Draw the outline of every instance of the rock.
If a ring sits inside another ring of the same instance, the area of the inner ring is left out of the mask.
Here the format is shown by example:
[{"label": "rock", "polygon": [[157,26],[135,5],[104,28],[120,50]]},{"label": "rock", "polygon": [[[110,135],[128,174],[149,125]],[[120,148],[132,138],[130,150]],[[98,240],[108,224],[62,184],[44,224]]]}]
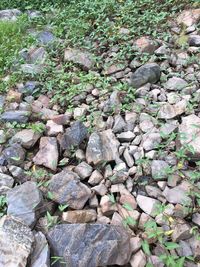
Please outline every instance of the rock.
[{"label": "rock", "polygon": [[88,181],[88,183],[92,185],[96,185],[100,183],[103,179],[103,175],[97,170],[94,170],[91,175]]},{"label": "rock", "polygon": [[185,204],[190,207],[191,201],[190,197],[188,197],[189,187],[187,191],[186,188],[184,188],[183,184],[181,184],[175,187],[170,189],[170,188],[166,186],[164,192],[163,190],[163,194],[169,203],[176,204]]},{"label": "rock", "polygon": [[116,203],[113,203],[108,195],[105,195],[101,197],[100,205],[102,214],[106,216],[110,216],[111,215],[116,211],[118,210]]},{"label": "rock", "polygon": [[8,94],[7,95],[6,100],[9,102],[13,102],[20,103],[22,100],[22,94],[19,92],[13,90],[9,90]]},{"label": "rock", "polygon": [[188,83],[184,80],[181,78],[177,77],[173,77],[171,78],[164,84],[164,88],[171,91],[180,91],[187,87],[188,85]]},{"label": "rock", "polygon": [[23,13],[19,10],[17,9],[9,9],[5,10],[0,10],[0,20],[7,20],[16,21],[18,16],[19,16]]},{"label": "rock", "polygon": [[163,180],[167,179],[168,175],[168,172],[169,166],[165,161],[161,160],[153,160],[151,164],[151,168],[152,178],[156,180]]},{"label": "rock", "polygon": [[27,81],[23,87],[17,90],[19,90],[22,94],[23,92],[23,95],[31,96],[32,95],[39,90],[40,83],[35,81]]},{"label": "rock", "polygon": [[200,213],[194,213],[192,216],[192,222],[197,225],[200,226]]},{"label": "rock", "polygon": [[75,120],[80,119],[84,116],[85,116],[87,112],[87,108],[85,107],[78,107],[74,109],[73,116]]},{"label": "rock", "polygon": [[62,216],[62,220],[68,223],[85,223],[94,222],[96,220],[97,216],[97,214],[95,210],[91,209],[92,210],[82,210],[68,211],[63,213]]},{"label": "rock", "polygon": [[107,192],[108,191],[107,187],[103,184],[98,184],[100,185],[97,185],[91,188],[92,190],[93,191],[98,195],[104,196]]},{"label": "rock", "polygon": [[78,174],[81,179],[81,180],[85,180],[84,179],[89,177],[92,174],[93,168],[85,162],[82,162],[74,168],[74,172]]},{"label": "rock", "polygon": [[150,257],[149,264],[152,264],[152,266],[157,267],[164,267],[164,263],[162,261],[158,256],[152,255]]},{"label": "rock", "polygon": [[161,142],[161,138],[160,133],[151,132],[153,133],[148,133],[144,134],[142,138],[143,138],[142,141],[142,147],[143,147],[145,151],[149,151],[154,149],[158,147],[158,146]]},{"label": "rock", "polygon": [[158,188],[150,185],[146,185],[145,188],[146,191],[149,197],[152,197],[156,199],[162,199],[163,201],[162,191]]},{"label": "rock", "polygon": [[129,153],[128,149],[125,149],[125,150],[123,154],[125,160],[127,165],[129,168],[133,167],[134,163],[135,163],[133,158],[131,154]]},{"label": "rock", "polygon": [[148,63],[138,68],[131,76],[131,85],[136,88],[138,88],[147,83],[156,83],[160,78],[161,73],[159,65],[155,63]]},{"label": "rock", "polygon": [[161,204],[161,202],[155,199],[141,195],[138,195],[136,199],[138,206],[146,213],[151,216],[155,216],[156,214],[157,208],[158,208],[157,206]]},{"label": "rock", "polygon": [[200,35],[190,35],[189,38],[188,42],[189,40],[189,46],[200,47]]},{"label": "rock", "polygon": [[121,142],[128,142],[132,141],[135,137],[135,134],[133,132],[129,131],[125,132],[123,132],[117,135],[118,140]]},{"label": "rock", "polygon": [[10,176],[6,174],[0,173],[0,195],[4,195],[5,194],[13,187],[14,183],[14,179]]},{"label": "rock", "polygon": [[47,131],[48,136],[56,136],[60,133],[63,133],[64,131],[63,125],[59,125],[54,122],[53,120],[49,120],[46,125]]},{"label": "rock", "polygon": [[60,257],[66,262],[68,267],[76,266],[77,267],[94,267],[112,265],[116,264],[119,265],[124,265],[128,263],[131,255],[130,242],[130,238],[126,232],[122,227],[110,225],[96,224],[61,224],[52,228],[49,232],[47,236],[52,251],[52,255]]},{"label": "rock", "polygon": [[119,158],[118,149],[120,143],[119,143],[112,132],[113,131],[109,129],[102,132],[96,132],[92,133],[89,139],[86,152],[86,157],[87,161],[89,164],[93,163],[94,165],[98,164],[102,162],[107,162],[114,161]]},{"label": "rock", "polygon": [[120,114],[118,115],[116,115],[114,119],[115,119],[113,127],[113,129],[112,129],[114,133],[119,133],[123,131],[126,127],[126,124],[124,120]]},{"label": "rock", "polygon": [[188,10],[184,10],[178,17],[177,20],[178,24],[183,24],[188,27],[192,26],[193,24],[197,24],[200,19],[200,9],[192,9]]},{"label": "rock", "polygon": [[52,117],[53,122],[59,125],[68,125],[70,121],[71,115],[72,114],[58,114],[60,115],[56,115]]},{"label": "rock", "polygon": [[198,160],[200,155],[200,118],[193,114],[190,115],[186,117],[182,117],[182,122],[180,126],[179,127],[179,137],[177,145],[178,147],[185,146],[183,145],[191,146],[193,150],[192,152],[188,151],[186,151],[186,155],[187,155],[190,157]]},{"label": "rock", "polygon": [[5,216],[1,218],[0,223],[0,256],[1,254],[0,261],[0,266],[15,266],[26,267],[27,265],[28,258],[31,252],[33,241],[34,243],[34,238],[32,233],[29,227],[21,222],[15,218],[10,216]]},{"label": "rock", "polygon": [[179,221],[176,221],[172,227],[173,232],[172,234],[172,238],[173,242],[179,242],[181,240],[186,240],[190,238],[191,236],[192,238],[191,228],[187,223],[182,220],[177,220]]},{"label": "rock", "polygon": [[28,120],[30,116],[30,112],[26,111],[16,110],[12,110],[14,111],[7,111],[3,113],[0,117],[0,120],[7,122],[13,122],[26,123]]},{"label": "rock", "polygon": [[68,128],[62,137],[61,142],[61,148],[64,149],[68,149],[68,150],[75,147],[79,146],[87,136],[87,129],[82,122],[78,121],[75,121],[70,128]]},{"label": "rock", "polygon": [[186,241],[181,240],[179,243],[179,247],[180,246],[177,250],[179,256],[183,257],[187,257],[192,256],[192,251],[189,243],[188,240]]},{"label": "rock", "polygon": [[8,147],[3,151],[3,155],[5,158],[8,164],[19,166],[20,165],[24,162],[25,156],[25,150],[21,147],[22,146],[16,143],[15,145],[15,143],[13,144],[9,147]]},{"label": "rock", "polygon": [[37,153],[33,159],[33,160],[36,165],[42,165],[54,171],[56,171],[58,162],[58,150],[57,141],[55,137],[41,137],[40,141],[40,145],[38,153]]},{"label": "rock", "polygon": [[163,105],[160,109],[158,113],[158,118],[165,119],[172,119],[184,113],[187,109],[188,101],[184,99],[180,101],[177,104],[173,105],[168,104],[168,103]]},{"label": "rock", "polygon": [[46,239],[43,233],[41,232],[34,232],[34,236],[35,242],[34,241],[33,251],[31,255],[30,263],[30,267],[50,267],[50,250]]},{"label": "rock", "polygon": [[75,49],[70,48],[65,50],[64,59],[67,62],[72,62],[81,66],[83,69],[88,70],[92,69],[94,67],[95,63],[93,56],[89,53],[85,51],[83,51],[76,49]]},{"label": "rock", "polygon": [[25,129],[15,134],[12,139],[12,142],[17,142],[19,141],[24,148],[29,149],[35,145],[38,140],[41,136],[41,134],[40,133],[35,131],[31,129]]},{"label": "rock", "polygon": [[145,267],[146,265],[146,257],[142,250],[139,250],[138,252],[131,257],[130,263],[131,267]]},{"label": "rock", "polygon": [[200,240],[196,237],[198,236],[193,236],[193,237],[186,241],[190,242],[189,243],[192,250],[193,256],[195,259],[199,259],[200,255],[200,249],[199,251],[200,245]]},{"label": "rock", "polygon": [[125,191],[123,191],[120,193],[121,195],[119,200],[121,204],[126,205],[124,204],[129,204],[132,208],[134,211],[137,207],[137,204],[135,199],[133,195],[130,193],[124,190]]},{"label": "rock", "polygon": [[113,91],[108,100],[104,103],[103,112],[106,113],[114,113],[116,114],[120,112],[121,100],[121,95],[119,91]]},{"label": "rock", "polygon": [[35,224],[40,214],[41,208],[43,201],[42,195],[37,186],[36,183],[28,181],[29,182],[26,182],[21,185],[17,186],[7,192],[7,198],[8,207],[7,214],[12,215],[18,218],[32,228]]},{"label": "rock", "polygon": [[131,241],[131,247],[132,253],[134,253],[138,251],[141,247],[142,243],[142,239],[137,236],[133,237],[132,237],[130,241]]},{"label": "rock", "polygon": [[15,179],[15,181],[16,181],[21,184],[22,183],[26,182],[28,179],[28,178],[24,170],[24,169],[21,168],[13,165],[9,165],[8,167],[9,171]]},{"label": "rock", "polygon": [[40,44],[42,45],[46,45],[51,43],[56,40],[55,39],[54,35],[49,31],[44,31],[40,32],[37,36],[37,39]]},{"label": "rock", "polygon": [[29,74],[34,75],[42,73],[44,69],[44,66],[41,64],[22,64],[21,67],[21,71],[25,74]]},{"label": "rock", "polygon": [[3,130],[0,130],[0,145],[6,142],[7,139],[6,135]]},{"label": "rock", "polygon": [[142,53],[146,53],[153,54],[154,52],[157,48],[157,44],[152,40],[151,40],[147,37],[142,37],[138,39],[133,43],[133,47],[134,45],[138,51]]},{"label": "rock", "polygon": [[109,75],[122,71],[126,68],[126,65],[124,64],[114,64],[112,65],[111,65],[105,68],[105,70],[103,72],[104,75]]},{"label": "rock", "polygon": [[60,204],[68,204],[70,208],[76,209],[79,210],[83,208],[85,204],[91,196],[91,190],[87,186],[80,182],[80,180],[79,176],[75,173],[74,172],[65,170],[59,173],[58,173],[51,178],[49,185],[49,190],[52,194],[52,200]]}]

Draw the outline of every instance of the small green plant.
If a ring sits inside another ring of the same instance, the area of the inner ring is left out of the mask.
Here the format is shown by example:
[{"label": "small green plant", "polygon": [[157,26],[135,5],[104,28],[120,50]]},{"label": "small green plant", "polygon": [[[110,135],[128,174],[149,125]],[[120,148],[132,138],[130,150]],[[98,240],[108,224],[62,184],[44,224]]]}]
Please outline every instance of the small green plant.
[{"label": "small green plant", "polygon": [[7,206],[7,201],[5,196],[0,196],[0,218],[4,215],[6,214]]},{"label": "small green plant", "polygon": [[115,197],[113,193],[109,194],[108,195],[109,199],[112,204],[115,204],[116,202]]},{"label": "small green plant", "polygon": [[59,219],[55,216],[53,216],[47,211],[46,217],[47,219],[47,228],[51,228],[53,226],[57,224],[58,220]]},{"label": "small green plant", "polygon": [[122,222],[125,227],[129,227],[128,226],[132,227],[136,225],[136,220],[130,216],[126,216],[123,220]]}]

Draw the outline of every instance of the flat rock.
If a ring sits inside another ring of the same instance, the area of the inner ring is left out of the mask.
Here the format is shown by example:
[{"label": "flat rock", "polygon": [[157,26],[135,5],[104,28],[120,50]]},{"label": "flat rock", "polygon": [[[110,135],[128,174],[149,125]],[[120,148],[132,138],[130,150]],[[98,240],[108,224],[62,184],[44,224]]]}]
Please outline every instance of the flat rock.
[{"label": "flat rock", "polygon": [[50,250],[46,239],[43,233],[41,232],[33,232],[35,241],[34,242],[33,251],[30,258],[30,267],[50,267]]},{"label": "flat rock", "polygon": [[74,169],[74,173],[75,171],[79,176],[82,180],[83,179],[87,178],[92,174],[93,168],[85,162],[81,162],[81,163],[77,165]]},{"label": "flat rock", "polygon": [[63,125],[59,125],[54,122],[53,120],[49,120],[46,125],[47,131],[48,136],[56,136],[60,133],[63,133],[64,131]]},{"label": "flat rock", "polygon": [[184,10],[177,18],[178,25],[179,24],[183,24],[188,27],[192,26],[193,24],[197,24],[200,19],[200,9],[192,9],[188,10]]},{"label": "flat rock", "polygon": [[62,150],[63,149],[70,149],[79,146],[87,136],[87,129],[82,122],[78,121],[77,121],[73,123],[71,127],[67,129],[65,133],[63,135],[60,142]]},{"label": "flat rock", "polygon": [[156,180],[163,180],[167,179],[168,175],[168,171],[167,173],[169,167],[168,163],[162,160],[153,160],[151,164],[151,168],[152,178]]},{"label": "flat rock", "polygon": [[118,152],[118,148],[120,144],[113,133],[112,130],[109,129],[102,132],[96,132],[92,133],[89,139],[86,152],[86,157],[87,161],[90,165],[92,163],[95,165],[102,162],[107,161],[105,162],[115,161],[119,156]]},{"label": "flat rock", "polygon": [[68,204],[70,208],[76,209],[79,210],[83,208],[85,204],[91,196],[91,190],[87,186],[80,182],[80,177],[75,173],[74,172],[65,170],[53,176],[50,181],[49,186],[49,190],[52,194],[52,199],[56,202],[60,204]]},{"label": "flat rock", "polygon": [[173,242],[179,242],[181,240],[186,240],[190,238],[191,236],[192,238],[191,227],[186,222],[182,220],[178,220],[172,227],[173,230],[172,237]]},{"label": "flat rock", "polygon": [[0,261],[0,266],[5,266],[14,267],[18,266],[22,267],[26,267],[28,258],[31,252],[33,241],[34,243],[34,238],[33,234],[28,226],[24,224],[15,218],[7,215],[7,216],[2,217],[0,221],[0,256],[1,254]]},{"label": "flat rock", "polygon": [[7,111],[3,113],[0,117],[0,120],[7,122],[13,122],[26,123],[28,120],[30,116],[30,112],[26,111],[18,110],[14,110],[12,111]]},{"label": "flat rock", "polygon": [[22,12],[20,10],[16,9],[8,9],[4,10],[1,10],[0,13],[0,20],[9,20],[14,21],[18,19],[16,18],[22,14]]},{"label": "flat rock", "polygon": [[131,85],[136,88],[138,88],[147,83],[156,83],[160,78],[161,73],[159,65],[155,63],[148,63],[138,68],[131,76]]},{"label": "flat rock", "polygon": [[27,224],[28,226],[33,227],[35,224],[37,219],[40,214],[40,209],[42,205],[43,201],[42,195],[37,186],[36,183],[28,181],[29,182],[26,182],[21,185],[17,186],[10,190],[7,194],[7,198],[8,208],[7,213],[16,217]]},{"label": "flat rock", "polygon": [[17,133],[12,137],[12,141],[15,142],[19,141],[24,148],[29,149],[35,145],[38,140],[41,136],[41,134],[40,133],[35,131],[31,129],[25,129]]},{"label": "flat rock", "polygon": [[[61,257],[68,267],[94,267],[112,265],[116,264],[119,265],[124,265],[128,263],[131,255],[130,242],[130,238],[126,232],[122,227],[118,226],[98,224],[73,224],[69,225],[65,224],[61,224],[52,228],[49,232],[47,236],[51,249],[52,255],[56,256]],[[58,264],[54,266],[62,266]]]},{"label": "flat rock", "polygon": [[200,118],[193,114],[190,115],[186,117],[182,117],[182,122],[179,127],[179,134],[180,136],[178,140],[177,145],[179,147],[186,145],[188,145],[192,147],[193,148],[193,152],[191,153],[190,151],[186,151],[186,154],[192,158],[197,159],[198,161],[200,154]]},{"label": "flat rock", "polygon": [[89,52],[83,51],[76,49],[75,49],[70,48],[65,50],[64,59],[67,62],[72,62],[79,65],[85,69],[85,70],[89,70],[93,68],[95,64],[94,58],[93,57]]},{"label": "flat rock", "polygon": [[4,195],[5,194],[13,187],[14,183],[14,179],[10,176],[6,174],[0,173],[0,195]]},{"label": "flat rock", "polygon": [[39,150],[35,157],[34,156],[33,160],[36,165],[42,165],[54,171],[56,171],[58,162],[58,150],[57,141],[55,137],[42,137],[40,140],[40,145]]},{"label": "flat rock", "polygon": [[95,210],[91,209],[89,210],[78,210],[63,212],[62,216],[62,220],[69,223],[85,223],[94,222],[97,218],[97,214]]},{"label": "flat rock", "polygon": [[171,78],[164,84],[164,88],[171,91],[181,91],[183,89],[188,86],[188,84],[184,79],[177,77],[173,77]]},{"label": "flat rock", "polygon": [[155,216],[155,213],[157,209],[157,207],[161,202],[153,198],[147,197],[142,195],[138,195],[136,199],[136,201],[139,207],[147,214],[151,216]]},{"label": "flat rock", "polygon": [[37,36],[37,39],[40,44],[45,45],[52,43],[54,40],[55,42],[55,36],[49,31],[44,31],[40,32]]},{"label": "flat rock", "polygon": [[153,54],[157,47],[158,47],[156,43],[152,40],[147,37],[143,36],[145,37],[142,37],[136,40],[133,45],[135,46],[138,51],[142,53],[146,53]]}]

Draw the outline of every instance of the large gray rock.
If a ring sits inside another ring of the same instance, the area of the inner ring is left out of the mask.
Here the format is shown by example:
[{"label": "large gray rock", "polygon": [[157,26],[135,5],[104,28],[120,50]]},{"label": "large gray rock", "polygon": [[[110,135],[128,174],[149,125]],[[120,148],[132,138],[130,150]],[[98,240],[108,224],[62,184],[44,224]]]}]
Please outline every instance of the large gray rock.
[{"label": "large gray rock", "polygon": [[27,265],[27,260],[31,252],[31,250],[34,239],[33,235],[29,227],[21,222],[15,218],[10,216],[4,216],[0,221],[0,266],[5,267],[26,267]]},{"label": "large gray rock", "polygon": [[7,194],[7,198],[8,208],[7,213],[16,217],[27,224],[28,226],[33,227],[35,224],[39,216],[41,211],[40,209],[42,205],[43,201],[42,195],[37,186],[36,183],[28,181],[10,190]]},{"label": "large gray rock", "polygon": [[31,129],[25,129],[15,134],[12,139],[13,142],[19,141],[23,147],[28,149],[34,146],[36,142],[37,142],[41,135],[40,133],[35,131]]},{"label": "large gray rock", "polygon": [[164,86],[165,88],[166,89],[172,91],[179,91],[183,89],[188,86],[188,83],[184,80],[181,78],[177,77],[173,77],[171,78],[166,82]]},{"label": "large gray rock", "polygon": [[30,114],[30,112],[26,111],[18,110],[14,110],[12,111],[7,111],[3,113],[0,117],[0,120],[7,122],[13,122],[26,123],[28,121]]},{"label": "large gray rock", "polygon": [[50,267],[50,250],[46,239],[43,233],[41,232],[34,232],[34,236],[35,240],[33,248],[33,251],[31,255],[30,266],[31,267]]},{"label": "large gray rock", "polygon": [[8,9],[6,10],[1,10],[0,13],[0,20],[8,20],[15,21],[20,14],[21,16],[22,12],[20,10],[16,9]]},{"label": "large gray rock", "polygon": [[58,152],[57,139],[54,137],[42,137],[40,140],[40,147],[38,152],[34,158],[33,159],[34,163],[37,165],[42,165],[54,171],[56,171],[58,162]]},{"label": "large gray rock", "polygon": [[86,152],[86,158],[88,163],[90,164],[92,163],[96,165],[97,164],[103,162],[108,162],[113,161],[119,158],[118,149],[118,148],[120,144],[118,140],[115,137],[111,129],[109,129],[102,132],[96,132],[92,133],[89,139],[89,140]]},{"label": "large gray rock", "polygon": [[14,179],[10,176],[6,174],[0,173],[0,195],[5,194],[12,188],[14,183]]},{"label": "large gray rock", "polygon": [[166,199],[169,203],[176,204],[183,204],[188,206],[191,205],[191,198],[188,196],[190,189],[185,188],[185,187],[184,183],[181,184],[173,188],[170,188],[166,186],[163,192],[163,194]]},{"label": "large gray rock", "polygon": [[[54,227],[50,230],[47,236],[51,249],[52,255],[56,256],[61,257],[61,261],[65,262],[66,266],[71,267],[93,267],[113,265],[115,264],[120,265],[124,265],[129,262],[131,254],[130,242],[130,238],[125,229],[119,226],[98,224],[62,224]],[[63,265],[58,262],[53,266],[57,267],[61,267]]]},{"label": "large gray rock", "polygon": [[179,127],[179,137],[177,142],[177,146],[178,148],[186,145],[191,147],[192,149],[191,151],[187,150],[186,153],[186,154],[194,159],[195,159],[199,160],[200,152],[200,118],[193,114],[182,118],[182,122],[180,126]]},{"label": "large gray rock", "polygon": [[155,83],[158,81],[159,81],[161,73],[159,65],[155,63],[150,63],[146,64],[137,69],[131,76],[131,84],[133,87],[138,88],[147,83]]},{"label": "large gray rock", "polygon": [[20,165],[24,162],[25,158],[25,151],[21,146],[20,144],[15,143],[8,147],[2,153],[6,160],[8,164],[19,166]]},{"label": "large gray rock", "polygon": [[158,113],[158,118],[163,119],[172,119],[184,113],[187,109],[188,101],[184,99],[173,105],[167,103],[161,106],[161,107]]},{"label": "large gray rock", "polygon": [[60,204],[68,204],[70,208],[77,209],[81,209],[83,208],[85,204],[91,196],[91,191],[87,186],[80,182],[80,180],[79,176],[75,173],[74,172],[65,170],[53,176],[50,181],[49,186],[49,190],[52,194],[52,200]]},{"label": "large gray rock", "polygon": [[88,70],[92,69],[93,68],[95,63],[94,59],[91,54],[85,51],[83,51],[76,49],[69,48],[65,50],[64,59],[67,62],[72,62],[81,66],[83,69]]},{"label": "large gray rock", "polygon": [[79,146],[87,136],[87,129],[82,122],[78,121],[77,121],[73,123],[71,127],[67,129],[65,133],[62,137],[60,142],[62,150],[63,149],[70,149]]}]

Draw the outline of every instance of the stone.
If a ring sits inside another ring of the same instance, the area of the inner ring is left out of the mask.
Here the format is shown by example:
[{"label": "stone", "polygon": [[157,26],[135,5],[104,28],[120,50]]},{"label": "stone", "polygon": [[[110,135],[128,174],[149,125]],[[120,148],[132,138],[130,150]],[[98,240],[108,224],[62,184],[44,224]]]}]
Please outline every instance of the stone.
[{"label": "stone", "polygon": [[56,136],[60,133],[63,133],[64,131],[63,125],[59,125],[57,124],[52,120],[48,120],[46,125],[47,131],[48,136]]},{"label": "stone", "polygon": [[[135,229],[139,220],[140,214],[137,210],[131,210],[121,206],[122,205],[119,205],[117,206],[119,214],[123,219],[123,223],[129,227],[129,228],[134,229]],[[127,223],[127,218],[131,218],[131,219],[130,223]]]},{"label": "stone", "polygon": [[172,228],[173,232],[171,238],[172,236],[172,241],[175,242],[179,242],[181,240],[186,240],[190,238],[191,236],[192,238],[191,228],[187,223],[182,220],[179,219],[179,220],[174,223],[174,227],[173,225]]},{"label": "stone", "polygon": [[71,112],[70,114],[61,114],[53,116],[52,119],[53,122],[59,125],[68,125],[70,121],[71,116]]},{"label": "stone", "polygon": [[189,242],[187,241],[180,240],[179,245],[181,247],[177,248],[178,255],[182,257],[187,257],[192,256],[192,252]]},{"label": "stone", "polygon": [[186,10],[182,11],[178,17],[177,16],[177,20],[178,24],[183,24],[188,27],[192,26],[193,24],[197,24],[200,19],[200,9],[189,9],[191,10]]},{"label": "stone", "polygon": [[138,39],[133,43],[134,48],[135,46],[137,50],[142,53],[146,53],[153,54],[157,47],[157,44],[152,40],[147,37],[142,37]]},{"label": "stone", "polygon": [[20,10],[16,9],[8,9],[4,10],[0,10],[0,20],[7,20],[16,21],[18,16],[19,16],[23,13]]},{"label": "stone", "polygon": [[156,83],[160,78],[161,73],[159,65],[155,63],[148,63],[138,68],[131,76],[131,85],[136,88],[138,88],[147,83]]},{"label": "stone", "polygon": [[74,209],[79,210],[83,208],[85,204],[91,196],[91,190],[87,186],[80,182],[80,180],[79,176],[75,173],[71,171],[66,170],[59,173],[58,173],[51,178],[49,185],[49,191],[51,192],[52,196],[52,200],[60,204],[68,204],[70,208]]},{"label": "stone", "polygon": [[12,138],[12,142],[17,142],[19,141],[22,146],[27,149],[29,149],[33,147],[41,136],[41,134],[40,133],[35,131],[31,129],[25,129],[15,134]]},{"label": "stone", "polygon": [[168,175],[168,174],[167,170],[168,172],[169,167],[168,163],[164,162],[166,161],[160,160],[153,160],[151,164],[151,168],[152,178],[156,180],[163,180],[167,179]]},{"label": "stone", "polygon": [[127,165],[128,165],[129,168],[133,167],[134,163],[135,163],[133,158],[131,154],[129,153],[128,149],[125,149],[124,153],[123,154],[125,160]]},{"label": "stone", "polygon": [[161,202],[155,199],[141,195],[137,195],[136,200],[137,203],[140,208],[146,213],[151,216],[155,216],[156,215],[157,207],[157,206],[161,204]]},{"label": "stone", "polygon": [[23,87],[17,90],[19,90],[22,94],[23,92],[23,95],[31,96],[32,95],[39,90],[40,83],[35,81],[27,81]]},{"label": "stone", "polygon": [[105,70],[103,72],[104,75],[109,75],[113,74],[117,72],[123,71],[126,67],[126,65],[124,64],[114,64],[112,65],[111,65],[105,68]]},{"label": "stone", "polygon": [[192,147],[193,151],[192,154],[190,151],[186,151],[186,155],[187,155],[190,157],[198,160],[200,155],[200,118],[193,114],[190,115],[185,117],[182,117],[182,122],[179,127],[179,138],[177,144],[178,147],[181,147],[185,145],[188,145]]},{"label": "stone", "polygon": [[98,184],[100,185],[97,185],[91,188],[92,192],[93,191],[98,195],[104,196],[107,192],[108,191],[107,187],[103,184]]},{"label": "stone", "polygon": [[69,223],[85,223],[94,222],[97,218],[97,214],[95,210],[91,209],[89,210],[78,210],[63,212],[62,217],[62,221]]},{"label": "stone", "polygon": [[158,147],[158,146],[161,142],[161,138],[160,133],[157,133],[153,132],[151,133],[147,133],[143,135],[142,140],[142,144],[141,144],[145,151],[149,151],[154,149]]},{"label": "stone", "polygon": [[87,136],[87,129],[82,122],[78,121],[77,121],[73,123],[70,128],[67,129],[63,135],[60,143],[62,149],[66,149],[68,150],[75,147],[79,146]]},{"label": "stone", "polygon": [[87,178],[92,174],[93,168],[85,162],[82,162],[74,168],[74,172],[78,174],[82,181],[83,180]]},{"label": "stone", "polygon": [[101,211],[103,215],[108,216],[112,215],[114,212],[118,210],[118,208],[116,204],[117,203],[113,203],[108,195],[105,195],[101,197],[100,203]]},{"label": "stone", "polygon": [[117,135],[118,140],[121,142],[130,142],[135,138],[135,134],[133,132],[129,131],[125,132],[123,132]]},{"label": "stone", "polygon": [[80,119],[84,116],[85,116],[87,112],[87,108],[85,107],[78,107],[74,109],[73,116],[75,120]]},{"label": "stone", "polygon": [[157,256],[153,255],[150,256],[149,264],[152,264],[152,266],[157,267],[164,267],[165,266],[161,259]]},{"label": "stone", "polygon": [[15,266],[26,267],[28,262],[28,258],[31,252],[32,247],[34,240],[34,236],[29,227],[15,218],[7,215],[7,216],[2,217],[0,221],[0,256],[1,254],[0,261],[0,266],[10,266]]},{"label": "stone", "polygon": [[112,265],[116,264],[119,265],[124,265],[129,262],[131,254],[130,243],[130,237],[123,228],[119,226],[99,224],[61,224],[51,228],[47,236],[51,248],[52,256],[56,256],[61,257],[68,267],[76,266],[77,267],[94,267]]},{"label": "stone", "polygon": [[189,38],[188,43],[189,41],[189,46],[200,47],[200,35],[190,35]]},{"label": "stone", "polygon": [[18,110],[15,110],[11,111],[7,111],[3,113],[0,117],[1,122],[2,121],[9,122],[13,122],[26,123],[28,120],[30,116],[30,112],[26,111]]},{"label": "stone", "polygon": [[49,31],[43,31],[41,32],[37,35],[37,39],[39,43],[39,44],[43,45],[47,45],[53,42],[54,40],[55,42],[55,38],[53,34]]},{"label": "stone", "polygon": [[119,91],[113,91],[108,100],[104,103],[103,112],[106,113],[112,113],[116,114],[120,112],[121,100],[121,95]]},{"label": "stone", "polygon": [[117,115],[113,118],[115,119],[114,122],[113,129],[112,129],[114,133],[119,133],[123,131],[126,127],[126,124],[124,120],[120,114]]},{"label": "stone", "polygon": [[97,170],[94,170],[91,175],[88,181],[88,183],[92,185],[96,185],[100,183],[103,179],[103,175]]},{"label": "stone", "polygon": [[192,222],[198,226],[200,226],[200,213],[194,213],[192,216]]},{"label": "stone", "polygon": [[184,113],[187,109],[188,101],[184,99],[173,105],[171,105],[167,103],[163,105],[160,109],[158,113],[158,118],[163,119],[172,119]]},{"label": "stone", "polygon": [[177,77],[173,77],[171,78],[164,84],[164,88],[171,91],[180,91],[187,87],[188,85],[188,84],[184,79]]},{"label": "stone", "polygon": [[11,215],[16,217],[25,223],[32,228],[35,224],[40,214],[43,201],[42,195],[35,182],[28,181],[8,191],[7,195],[7,199],[8,207],[7,214]]},{"label": "stone", "polygon": [[81,66],[83,69],[88,70],[92,69],[94,67],[95,63],[93,56],[89,53],[85,51],[83,51],[76,49],[69,48],[65,50],[64,59],[64,61],[68,62],[72,62]]},{"label": "stone", "polygon": [[134,237],[132,237],[130,241],[131,241],[131,247],[132,253],[135,253],[141,248],[142,244],[142,239],[140,237],[136,236]]},{"label": "stone", "polygon": [[8,94],[7,95],[6,100],[9,102],[13,102],[20,103],[22,100],[22,94],[19,92],[13,90],[9,90]]},{"label": "stone", "polygon": [[11,165],[8,166],[9,171],[15,179],[15,181],[16,181],[21,184],[22,183],[26,182],[28,179],[28,178],[24,170],[24,169],[21,168],[17,166]]},{"label": "stone", "polygon": [[42,73],[44,69],[44,66],[41,64],[22,64],[21,67],[21,71],[25,74],[29,74],[34,75]]},{"label": "stone", "polygon": [[40,48],[32,47],[34,48],[30,48],[27,54],[26,58],[26,62],[30,64],[44,64],[45,60],[46,60],[47,54],[44,48],[42,47],[38,47]]},{"label": "stone", "polygon": [[175,187],[170,189],[170,188],[166,186],[163,192],[164,197],[166,198],[169,203],[176,204],[187,204],[185,205],[190,206],[191,204],[191,200],[189,196],[188,197],[189,187],[187,191],[182,184],[179,185]]},{"label": "stone", "polygon": [[20,144],[15,143],[5,149],[3,152],[3,156],[4,156],[8,164],[19,166],[20,165],[24,162],[25,158],[25,151],[21,146]]},{"label": "stone", "polygon": [[123,205],[127,204],[131,206],[133,210],[137,208],[137,203],[134,196],[129,192],[125,190],[124,190],[120,192],[120,196],[121,194],[119,201],[119,202]]},{"label": "stone", "polygon": [[4,195],[5,194],[13,187],[14,183],[14,179],[10,176],[6,174],[0,173],[0,195]]},{"label": "stone", "polygon": [[5,132],[2,130],[0,130],[0,145],[6,142],[7,138]]},{"label": "stone", "polygon": [[34,240],[33,252],[31,253],[30,262],[30,267],[50,267],[50,250],[46,239],[43,233],[41,232],[33,232],[35,241]]},{"label": "stone", "polygon": [[54,171],[56,171],[58,162],[58,150],[57,141],[55,137],[41,137],[40,142],[39,150],[38,152],[33,159],[34,163],[37,165],[42,165]]},{"label": "stone", "polygon": [[143,251],[141,250],[140,250],[132,256],[130,262],[131,267],[145,267],[146,265],[146,257]]},{"label": "stone", "polygon": [[198,236],[193,236],[193,237],[186,241],[190,242],[189,243],[192,250],[193,257],[196,259],[199,259],[200,255],[200,249],[199,251],[200,245],[200,240],[196,237]]},{"label": "stone", "polygon": [[92,133],[89,139],[86,151],[86,159],[89,164],[93,164],[96,165],[102,162],[109,162],[114,161],[119,158],[118,149],[120,144],[113,134],[112,130],[109,129],[101,132],[96,132]]},{"label": "stone", "polygon": [[152,198],[158,199],[163,198],[162,193],[162,191],[158,188],[154,186],[148,185],[147,186],[146,184],[145,189],[149,197],[154,197]]}]

